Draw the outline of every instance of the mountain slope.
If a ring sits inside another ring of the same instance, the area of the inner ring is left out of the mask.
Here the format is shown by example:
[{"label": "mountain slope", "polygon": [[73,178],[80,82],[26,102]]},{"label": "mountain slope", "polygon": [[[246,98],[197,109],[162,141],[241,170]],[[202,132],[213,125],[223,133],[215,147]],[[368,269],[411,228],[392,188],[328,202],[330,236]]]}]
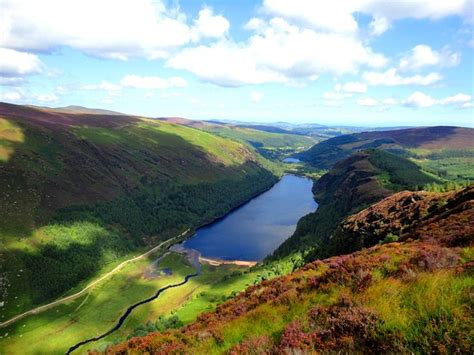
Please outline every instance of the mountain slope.
[{"label": "mountain slope", "polygon": [[93,275],[106,264],[119,260],[132,252],[176,235],[189,228],[193,228],[224,214],[256,194],[268,188],[277,180],[271,164],[260,157],[243,144],[189,127],[139,117],[120,115],[75,114],[0,103],[0,254],[0,273],[2,286],[0,316],[2,320],[62,294]]},{"label": "mountain slope", "polygon": [[254,125],[234,124],[215,121],[198,121],[175,117],[170,117],[166,118],[159,118],[160,121],[171,122],[197,128],[231,139],[248,144],[253,147],[261,154],[267,158],[274,159],[280,159],[283,155],[296,152],[309,147],[316,142],[313,138],[276,127],[261,125]]},{"label": "mountain slope", "polygon": [[271,259],[277,259],[298,251],[303,252],[308,260],[339,254],[332,243],[331,236],[337,225],[342,219],[390,195],[395,191],[406,189],[413,189],[417,186],[439,181],[436,178],[423,172],[417,165],[405,159],[390,153],[376,149],[361,151],[338,163],[326,174],[316,181],[313,187],[315,198],[319,205],[317,210],[301,219],[294,234],[277,249]]},{"label": "mountain slope", "polygon": [[[131,339],[125,343],[111,347],[108,351],[112,353],[227,353],[231,354],[332,352],[390,353],[470,353],[474,350],[472,341],[474,322],[472,310],[474,219],[473,187],[461,191],[441,194],[400,192],[347,219],[342,226],[362,240],[368,228],[353,228],[361,224],[369,228],[368,216],[382,212],[384,221],[392,225],[384,233],[410,221],[408,230],[400,232],[401,242],[379,245],[351,254],[310,263],[294,273],[252,286],[231,300],[219,306],[215,311],[201,315],[196,322],[182,329],[150,334],[145,337]],[[427,211],[427,215],[420,217],[419,211]]]},{"label": "mountain slope", "polygon": [[[320,169],[329,169],[338,161],[358,151],[371,148],[383,149],[405,157],[414,159],[422,166],[436,173],[448,175],[446,165],[450,165],[453,178],[474,178],[474,172],[465,170],[467,166],[474,164],[474,129],[468,128],[441,126],[443,127],[427,127],[396,130],[363,132],[332,138],[317,144],[308,150],[297,154],[299,158]],[[453,167],[457,167],[459,171],[455,172]]]}]

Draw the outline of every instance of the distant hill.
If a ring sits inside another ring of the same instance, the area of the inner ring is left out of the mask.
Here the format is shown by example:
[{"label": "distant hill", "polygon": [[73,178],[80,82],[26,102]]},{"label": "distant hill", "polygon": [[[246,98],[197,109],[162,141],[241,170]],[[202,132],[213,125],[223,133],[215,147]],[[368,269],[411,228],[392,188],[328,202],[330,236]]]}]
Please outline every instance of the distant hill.
[{"label": "distant hill", "polygon": [[474,349],[471,337],[474,321],[471,310],[474,231],[473,187],[457,192],[439,193],[401,192],[389,197],[361,212],[346,219],[343,224],[344,233],[351,233],[350,242],[356,242],[358,247],[372,239],[369,244],[381,244],[354,253],[311,262],[291,274],[250,286],[243,292],[218,306],[216,310],[200,315],[196,321],[183,328],[151,333],[143,337],[135,337],[106,350],[111,353],[200,353],[261,354],[338,353],[472,353]]},{"label": "distant hill", "polygon": [[54,108],[38,106],[31,105],[28,107],[49,111],[59,112],[61,113],[84,114],[109,115],[126,115],[119,112],[109,110],[94,108],[89,108],[81,106],[75,105],[71,105],[63,107],[58,107]]},{"label": "distant hill", "polygon": [[316,142],[313,138],[272,126],[248,124],[248,125],[230,123],[225,121],[202,121],[176,117],[163,117],[157,119],[167,122],[180,124],[210,132],[214,134],[250,145],[266,158],[278,160],[285,156],[307,148],[311,146]]},{"label": "distant hill", "polygon": [[115,261],[134,251],[210,221],[271,186],[277,180],[272,164],[241,143],[183,125],[126,115],[68,112],[0,103],[0,254],[0,274],[6,277],[8,288],[0,293],[0,320],[64,293],[92,275],[107,264]]},{"label": "distant hill", "polygon": [[[448,166],[451,171],[474,164],[474,129],[457,127],[440,126],[436,127],[413,128],[398,130],[364,132],[335,137],[319,143],[308,150],[298,154],[298,158],[309,163],[318,169],[329,169],[338,161],[358,151],[370,148],[379,148],[415,160],[424,167],[436,173],[447,174]],[[474,171],[469,172],[464,170],[453,173],[456,177],[467,178],[474,177]]]},{"label": "distant hill", "polygon": [[339,162],[326,174],[316,181],[313,187],[315,198],[319,205],[317,210],[301,219],[294,234],[277,249],[271,259],[278,259],[298,251],[303,251],[307,256],[307,260],[339,254],[339,252],[332,243],[331,236],[340,221],[344,218],[396,192],[406,189],[415,189],[419,186],[441,181],[439,179],[423,171],[414,163],[404,158],[379,149],[370,149],[355,153],[351,156]]}]

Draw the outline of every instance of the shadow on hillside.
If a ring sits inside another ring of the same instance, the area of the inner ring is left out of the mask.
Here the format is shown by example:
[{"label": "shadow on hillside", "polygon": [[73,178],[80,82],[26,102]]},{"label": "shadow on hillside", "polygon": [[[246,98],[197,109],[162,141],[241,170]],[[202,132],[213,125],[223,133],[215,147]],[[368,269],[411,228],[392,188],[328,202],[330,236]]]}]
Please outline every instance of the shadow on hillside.
[{"label": "shadow on hillside", "polygon": [[[25,141],[17,147],[10,160],[1,166],[0,173],[1,191],[0,212],[3,218],[0,222],[1,241],[15,246],[3,251],[0,272],[8,276],[12,283],[11,290],[31,300],[33,304],[47,303],[94,275],[106,264],[122,258],[127,254],[176,235],[188,228],[198,226],[224,214],[270,186],[277,178],[250,159],[239,165],[227,166],[217,161],[203,149],[174,134],[150,130],[145,132],[134,126],[118,130],[121,140],[112,144],[100,143],[78,137],[70,130],[51,130],[48,125],[40,127],[28,126],[25,130]],[[76,238],[88,222],[105,232],[95,233],[86,243]],[[5,297],[9,302],[17,296],[11,292]],[[20,269],[24,271],[20,277],[15,276]]]}]

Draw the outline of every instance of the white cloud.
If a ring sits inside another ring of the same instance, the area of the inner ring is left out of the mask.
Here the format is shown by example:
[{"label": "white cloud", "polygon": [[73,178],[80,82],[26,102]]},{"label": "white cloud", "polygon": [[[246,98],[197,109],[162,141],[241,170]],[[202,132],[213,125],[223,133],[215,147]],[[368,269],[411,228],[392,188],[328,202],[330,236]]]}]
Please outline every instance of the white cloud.
[{"label": "white cloud", "polygon": [[13,91],[14,90],[10,91],[0,92],[0,101],[3,101],[14,102],[22,100],[24,97],[22,93],[19,91],[17,90]]},{"label": "white cloud", "polygon": [[380,104],[379,101],[376,100],[372,98],[364,98],[357,100],[357,104],[361,106],[370,107],[378,106]]},{"label": "white cloud", "polygon": [[269,14],[282,17],[286,19],[305,26],[310,26],[319,30],[343,33],[354,33],[359,29],[354,13],[362,13],[372,16],[374,20],[369,25],[369,29],[373,35],[379,35],[387,29],[391,21],[407,18],[436,20],[448,16],[459,16],[469,20],[473,20],[472,0],[431,1],[427,0],[386,1],[374,0],[359,0],[355,1],[341,0],[324,1],[306,0],[265,0],[263,4],[263,11]]},{"label": "white cloud", "polygon": [[446,48],[445,48],[440,52],[435,51],[430,47],[426,45],[417,45],[411,50],[409,54],[403,57],[400,61],[399,65],[400,69],[405,71],[412,70],[416,70],[427,66],[431,66],[450,67],[458,65],[460,62],[460,54],[451,52]]},{"label": "white cloud", "polygon": [[264,11],[272,15],[276,15],[303,25],[319,29],[337,32],[353,32],[358,29],[358,25],[351,12],[356,8],[349,2],[341,0],[324,1],[302,0],[265,0],[263,4]]},{"label": "white cloud", "polygon": [[259,84],[269,82],[290,82],[290,79],[298,79],[302,78],[310,80],[323,73],[331,73],[339,75],[356,72],[360,66],[366,66],[378,68],[384,65],[387,61],[383,55],[374,52],[355,37],[332,33],[324,33],[295,26],[280,18],[273,18],[245,42],[238,43],[228,40],[222,40],[207,46],[202,45],[197,47],[184,49],[166,62],[171,68],[188,70],[204,80],[223,86],[235,86],[247,84]]},{"label": "white cloud", "polygon": [[445,99],[440,100],[441,105],[454,105],[467,103],[471,101],[473,96],[461,93],[458,93],[458,94],[444,98]]},{"label": "white cloud", "polygon": [[120,86],[129,88],[150,89],[165,89],[173,87],[185,87],[187,84],[186,80],[180,77],[172,77],[165,79],[155,76],[148,76],[126,75],[120,82]]},{"label": "white cloud", "polygon": [[207,7],[200,10],[197,21],[195,19],[193,31],[194,40],[198,40],[202,38],[219,38],[223,36],[228,32],[230,25],[229,21],[225,17],[218,15],[219,16],[214,15],[213,10]]},{"label": "white cloud", "polygon": [[409,96],[403,103],[405,106],[417,108],[424,108],[433,106],[436,104],[436,100],[430,96],[425,94],[421,92],[415,92]]},{"label": "white cloud", "polygon": [[251,101],[255,103],[258,103],[262,101],[264,94],[260,92],[254,91],[251,94]]},{"label": "white cloud", "polygon": [[386,17],[375,16],[372,22],[370,22],[369,26],[370,34],[374,36],[379,36],[385,32],[387,31],[390,26],[389,22]]},{"label": "white cloud", "polygon": [[402,102],[406,106],[417,108],[423,108],[435,106],[435,105],[452,106],[460,108],[467,108],[472,107],[472,96],[463,93],[459,93],[455,95],[440,99],[436,99],[432,97],[421,92],[415,92]]},{"label": "white cloud", "polygon": [[265,27],[266,24],[265,21],[259,18],[253,17],[255,18],[251,18],[244,26],[244,29],[248,30],[252,30],[257,31]]},{"label": "white cloud", "polygon": [[357,1],[359,11],[369,14],[383,16],[390,20],[397,20],[406,18],[421,19],[429,19],[434,20],[449,16],[459,16],[468,19],[472,19],[472,0],[452,0],[448,1],[426,0],[387,1],[373,0]]},{"label": "white cloud", "polygon": [[1,15],[0,28],[2,35],[0,39],[0,47],[33,52],[48,52],[64,46],[74,48],[95,56],[125,60],[131,57],[162,58],[169,56],[169,51],[201,38],[217,38],[227,31],[229,24],[223,16],[215,16],[210,8],[201,9],[193,27],[187,24],[185,15],[176,8],[167,8],[162,0],[68,0],[44,0],[40,1],[20,0],[0,0]]},{"label": "white cloud", "polygon": [[363,75],[363,79],[367,81],[371,85],[391,86],[408,85],[416,85],[427,86],[439,82],[443,77],[439,74],[434,72],[426,75],[402,76],[398,74],[397,69],[391,68],[384,72],[365,72]]},{"label": "white cloud", "polygon": [[265,68],[259,68],[254,57],[250,54],[248,49],[241,47],[233,42],[225,41],[206,46],[200,46],[183,50],[167,62],[168,67],[188,70],[201,79],[207,81],[224,86],[237,86],[247,84],[259,84],[267,82],[283,82],[288,81],[286,77],[272,70]]},{"label": "white cloud", "polygon": [[14,50],[5,48],[0,48],[0,75],[2,78],[7,77],[20,77],[25,75],[41,73],[43,65],[39,58],[35,55]]}]

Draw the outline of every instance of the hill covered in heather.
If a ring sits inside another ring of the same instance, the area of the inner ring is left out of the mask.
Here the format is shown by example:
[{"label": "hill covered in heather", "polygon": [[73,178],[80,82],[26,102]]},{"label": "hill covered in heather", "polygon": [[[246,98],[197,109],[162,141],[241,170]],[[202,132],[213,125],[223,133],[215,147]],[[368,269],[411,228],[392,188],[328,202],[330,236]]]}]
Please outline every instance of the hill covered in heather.
[{"label": "hill covered in heather", "polygon": [[294,253],[301,253],[306,256],[306,260],[337,255],[342,251],[335,246],[332,238],[332,234],[342,219],[398,191],[406,189],[412,190],[427,184],[441,182],[439,178],[424,171],[416,164],[404,158],[380,149],[369,149],[364,151],[356,152],[351,156],[339,162],[326,174],[316,181],[313,187],[314,196],[319,205],[315,212],[303,217],[299,222],[295,233],[278,248],[270,259],[276,260]]},{"label": "hill covered in heather", "polygon": [[103,267],[137,250],[166,239],[210,221],[271,186],[277,179],[273,165],[244,144],[187,126],[140,117],[75,109],[61,110],[29,107],[0,103],[0,270],[2,286],[0,320],[4,320],[65,293],[98,272]]},{"label": "hill covered in heather", "polygon": [[454,179],[474,179],[474,172],[467,167],[474,164],[474,129],[470,128],[443,126],[425,127],[394,130],[364,132],[339,136],[326,140],[315,145],[310,149],[298,154],[298,158],[320,169],[330,169],[339,161],[358,151],[373,148],[382,149],[412,160],[424,168],[443,177]]},{"label": "hill covered in heather", "polygon": [[148,334],[144,337],[136,337],[108,349],[108,353],[219,353],[242,354],[267,353],[325,353],[344,352],[379,353],[470,353],[474,350],[472,340],[474,321],[472,309],[474,220],[474,189],[470,187],[463,190],[445,193],[401,192],[388,197],[362,211],[347,218],[339,225],[337,235],[351,243],[359,243],[355,248],[368,244],[377,245],[353,253],[311,262],[291,274],[252,286],[212,312],[202,314],[197,321],[181,329]]}]

